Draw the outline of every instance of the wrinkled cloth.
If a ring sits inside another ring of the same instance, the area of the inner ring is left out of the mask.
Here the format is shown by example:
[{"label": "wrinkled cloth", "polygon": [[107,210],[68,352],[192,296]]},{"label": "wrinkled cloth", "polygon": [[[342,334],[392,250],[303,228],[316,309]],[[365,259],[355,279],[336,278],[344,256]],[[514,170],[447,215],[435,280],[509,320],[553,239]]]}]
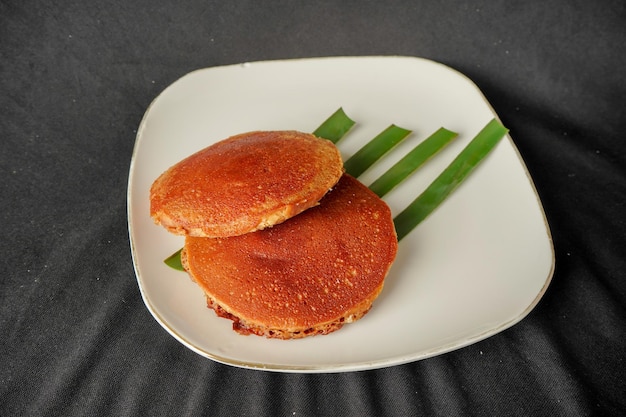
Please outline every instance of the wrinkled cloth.
[{"label": "wrinkled cloth", "polygon": [[[618,0],[573,3],[563,0],[521,2],[331,1],[306,2],[196,1],[185,2],[104,0],[97,2],[3,0],[0,4],[0,151],[2,238],[0,242],[0,416],[74,416],[97,415],[134,416],[282,416],[539,415],[562,416],[626,415],[626,276],[625,173],[626,87],[626,3]],[[329,374],[290,374],[241,369],[204,359],[175,340],[152,317],[144,305],[134,273],[128,237],[126,205],[128,175],[137,128],[150,102],[172,82],[194,69],[262,60],[343,55],[406,55],[433,59],[464,73],[479,86],[511,133],[543,203],[555,246],[556,268],[549,288],[534,310],[518,324],[479,343],[433,358],[377,370]]]}]

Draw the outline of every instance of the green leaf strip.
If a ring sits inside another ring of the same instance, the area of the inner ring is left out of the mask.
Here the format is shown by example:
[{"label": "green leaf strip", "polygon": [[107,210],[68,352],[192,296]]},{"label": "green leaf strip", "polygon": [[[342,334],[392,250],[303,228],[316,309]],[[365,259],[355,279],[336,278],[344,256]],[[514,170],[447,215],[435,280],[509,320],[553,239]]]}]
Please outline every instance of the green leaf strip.
[{"label": "green leaf strip", "polygon": [[497,145],[500,140],[508,131],[498,120],[493,119],[485,126],[451,163],[431,184],[427,189],[414,200],[400,213],[393,219],[399,241],[407,235],[442,203],[464,180],[480,163],[487,154]]},{"label": "green leaf strip", "polygon": [[393,125],[391,125],[370,141],[344,162],[344,167],[346,172],[354,177],[358,177],[383,156],[410,134],[412,131]]},{"label": "green leaf strip", "polygon": [[401,159],[368,187],[380,197],[385,195],[430,159],[454,139],[458,134],[444,128],[441,128],[423,141]]},{"label": "green leaf strip", "polygon": [[181,260],[181,256],[182,248],[177,251],[164,260],[164,263],[175,270],[184,271]]},{"label": "green leaf strip", "polygon": [[329,140],[334,143],[337,143],[353,126],[355,122],[347,116],[342,107],[340,108],[321,124],[313,133],[315,136]]}]

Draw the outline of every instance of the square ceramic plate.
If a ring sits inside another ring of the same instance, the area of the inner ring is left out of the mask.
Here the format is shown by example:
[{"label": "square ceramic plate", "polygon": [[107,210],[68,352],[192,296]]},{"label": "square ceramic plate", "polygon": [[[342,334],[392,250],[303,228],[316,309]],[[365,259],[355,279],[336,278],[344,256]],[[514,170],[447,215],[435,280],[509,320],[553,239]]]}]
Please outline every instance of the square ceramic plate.
[{"label": "square ceramic plate", "polygon": [[333,372],[363,370],[395,365],[441,354],[474,343],[508,328],[526,316],[544,293],[553,274],[554,254],[549,230],[537,193],[511,138],[507,136],[448,200],[400,243],[397,258],[386,280],[385,288],[366,317],[330,335],[287,341],[240,335],[231,329],[232,322],[218,317],[207,307],[201,290],[184,273],[169,269],[162,260],[182,246],[184,240],[155,225],[149,215],[149,188],[158,175],[181,159],[223,138],[248,131],[292,129],[311,132],[340,106],[358,123],[338,145],[345,159],[391,123],[413,130],[412,135],[359,179],[367,185],[414,146],[442,126],[459,133],[458,139],[385,198],[395,216],[426,187],[488,121],[497,116],[477,87],[465,76],[443,65],[428,60],[409,57],[340,57],[251,63],[198,70],[182,77],[162,92],[148,108],[138,131],[129,177],[128,200],[129,229],[135,269],[143,300],[154,317],[172,336],[197,353],[215,361],[241,367],[289,372]]}]

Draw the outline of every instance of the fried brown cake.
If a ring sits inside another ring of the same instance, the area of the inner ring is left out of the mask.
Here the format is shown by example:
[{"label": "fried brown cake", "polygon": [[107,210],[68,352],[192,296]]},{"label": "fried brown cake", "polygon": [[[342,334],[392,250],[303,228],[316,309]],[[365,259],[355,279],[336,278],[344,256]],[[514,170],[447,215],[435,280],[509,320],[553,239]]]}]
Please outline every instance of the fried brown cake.
[{"label": "fried brown cake", "polygon": [[214,144],[186,158],[164,172],[153,184],[150,191],[150,213],[156,223],[163,226],[174,234],[207,237],[226,237],[244,234],[278,224],[315,205],[339,179],[343,172],[343,163],[338,149],[330,141],[296,131],[257,131],[237,135]]},{"label": "fried brown cake", "polygon": [[235,237],[214,239],[187,237],[182,257],[183,265],[191,277],[204,291],[209,306],[220,316],[234,321],[233,328],[240,333],[285,339],[330,333],[360,318],[367,312],[383,287],[384,280],[397,252],[397,240],[389,206],[357,180],[345,174],[331,191],[316,206],[274,227]]}]

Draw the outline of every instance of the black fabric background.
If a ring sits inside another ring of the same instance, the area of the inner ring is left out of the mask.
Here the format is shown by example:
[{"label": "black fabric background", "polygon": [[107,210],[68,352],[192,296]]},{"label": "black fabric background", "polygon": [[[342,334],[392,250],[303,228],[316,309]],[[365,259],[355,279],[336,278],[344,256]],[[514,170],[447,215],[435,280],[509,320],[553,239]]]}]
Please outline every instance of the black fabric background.
[{"label": "black fabric background", "polygon": [[[123,0],[80,1],[0,0],[0,210],[2,222],[0,245],[0,416],[193,416],[204,415],[263,416],[407,416],[412,415],[575,416],[626,415],[626,275],[625,176],[626,86],[626,4],[621,0],[578,1],[550,0],[520,2],[446,1],[203,1]],[[238,369],[208,361],[179,344],[158,325],[143,304],[133,272],[126,221],[126,184],[136,130],[149,103],[165,87],[189,71],[205,67],[259,60],[342,55],[416,55],[442,62],[468,75],[483,91],[510,131],[533,177],[551,226],[556,254],[556,271],[547,293],[530,315],[513,327],[480,343],[434,358],[380,370],[338,374],[282,374]]]}]

